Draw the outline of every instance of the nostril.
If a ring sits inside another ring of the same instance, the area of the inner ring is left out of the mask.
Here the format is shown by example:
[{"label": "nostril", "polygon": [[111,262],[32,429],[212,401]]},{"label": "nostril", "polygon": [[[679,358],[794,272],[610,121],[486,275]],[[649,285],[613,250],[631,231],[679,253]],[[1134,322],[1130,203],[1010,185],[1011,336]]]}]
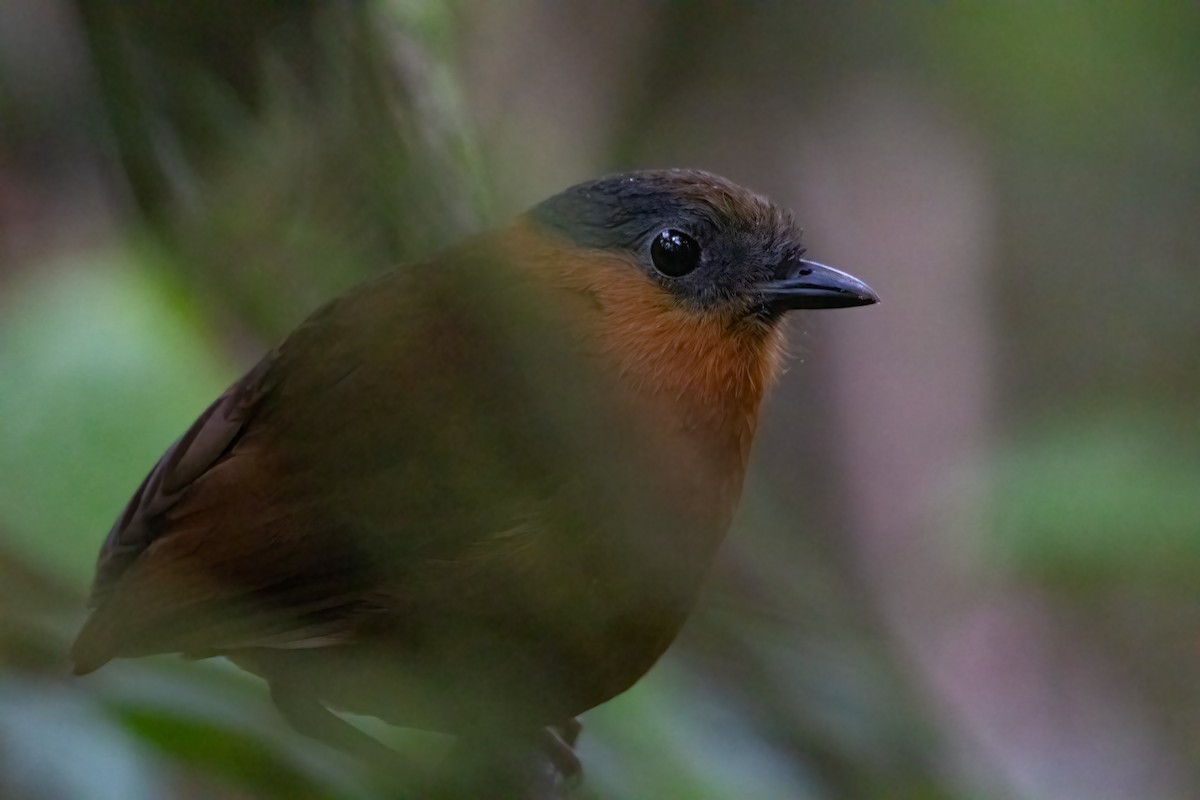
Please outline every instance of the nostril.
[{"label": "nostril", "polygon": [[797,272],[797,276],[805,276],[809,275],[814,271],[810,268],[803,268]]}]

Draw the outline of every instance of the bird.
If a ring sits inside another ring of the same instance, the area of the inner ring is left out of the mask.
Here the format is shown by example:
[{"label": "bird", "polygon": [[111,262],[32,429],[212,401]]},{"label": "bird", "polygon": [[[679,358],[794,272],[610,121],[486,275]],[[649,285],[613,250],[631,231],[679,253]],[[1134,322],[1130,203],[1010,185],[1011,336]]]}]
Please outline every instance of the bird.
[{"label": "bird", "polygon": [[536,742],[563,771],[577,771],[575,717],[625,691],[651,668],[675,638],[695,603],[738,504],[761,403],[784,362],[784,318],[791,310],[869,306],[879,297],[858,278],[808,259],[791,212],[719,176],[690,168],[619,173],[572,186],[499,227],[475,235],[439,255],[387,271],[318,309],[207,408],[151,469],[102,543],[85,620],[69,652],[77,675],[92,672],[112,659],[175,652],[194,659],[222,656],[266,680],[274,704],[297,730],[339,748],[377,753],[379,744],[334,712],[350,712],[470,739]]}]

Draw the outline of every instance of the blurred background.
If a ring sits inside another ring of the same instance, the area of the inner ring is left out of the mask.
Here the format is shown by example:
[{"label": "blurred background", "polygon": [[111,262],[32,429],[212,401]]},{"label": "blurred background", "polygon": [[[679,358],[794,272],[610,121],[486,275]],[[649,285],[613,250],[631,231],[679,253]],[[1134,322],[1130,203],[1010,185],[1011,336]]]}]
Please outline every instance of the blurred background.
[{"label": "blurred background", "polygon": [[1193,2],[1072,4],[464,1],[441,0],[174,2],[10,0],[0,5],[0,798],[394,797],[389,779],[289,732],[258,682],[222,662],[163,657],[115,663],[87,679],[71,679],[66,659],[100,541],[151,463],[214,397],[319,303],[384,267],[423,255],[588,177],[633,167],[692,166],[720,173],[796,210],[812,257],[854,272],[884,297],[877,308],[793,320],[791,366],[766,406],[741,512],[698,611],[665,659],[635,689],[584,717],[582,798],[1188,798],[1200,796],[1200,173],[1200,6]]}]

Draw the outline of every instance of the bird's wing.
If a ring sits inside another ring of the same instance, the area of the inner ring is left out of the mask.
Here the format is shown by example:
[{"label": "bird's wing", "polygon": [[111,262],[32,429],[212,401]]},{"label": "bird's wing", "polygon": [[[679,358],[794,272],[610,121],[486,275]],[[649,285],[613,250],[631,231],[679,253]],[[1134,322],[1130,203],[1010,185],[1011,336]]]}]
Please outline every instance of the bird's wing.
[{"label": "bird's wing", "polygon": [[[103,542],[89,604],[92,610],[71,650],[77,673],[89,672],[113,657],[176,651],[200,655],[242,646],[318,646],[346,638],[354,627],[371,616],[371,587],[377,578],[371,556],[356,546],[350,520],[327,513],[318,500],[320,483],[336,465],[307,463],[288,442],[306,437],[295,428],[306,425],[335,439],[360,409],[345,401],[358,387],[342,379],[359,367],[368,354],[343,329],[361,310],[352,298],[333,303],[313,315],[280,346],[209,406],[152,468]],[[302,420],[279,419],[278,409],[309,393],[317,410]],[[330,419],[328,426],[313,421],[324,413]],[[304,354],[311,356],[313,367],[305,369]]]},{"label": "bird's wing", "polygon": [[[253,439],[254,419],[276,378],[274,353],[218,398],[158,460],[115,523],[102,546],[89,605],[94,608],[71,649],[77,672],[89,672],[115,656],[177,651],[199,654],[249,643],[285,646],[336,638],[346,632],[348,606],[362,600],[329,590],[331,586],[362,587],[344,549],[324,548],[313,536],[306,536],[307,521],[284,513],[289,506],[282,496],[272,494],[270,465]],[[305,512],[303,502],[291,506],[297,516]]]},{"label": "bird's wing", "polygon": [[238,442],[259,399],[267,388],[263,377],[269,372],[273,359],[268,357],[214,401],[166,451],[144,479],[109,532],[101,547],[88,607],[100,607],[132,564],[164,531],[164,520],[194,482],[228,455]]},{"label": "bird's wing", "polygon": [[400,316],[405,287],[384,283],[353,293],[319,312],[214,403],[158,461],[112,529],[101,552],[90,615],[71,650],[77,672],[91,671],[113,657],[168,652],[207,654],[243,647],[312,647],[351,642],[407,609],[445,606],[436,594],[454,590],[422,579],[428,565],[478,564],[475,552],[487,550],[487,562],[525,557],[511,542],[525,537],[495,537],[495,531],[527,530],[529,487],[536,498],[545,459],[527,456],[530,429],[518,422],[522,412],[503,382],[511,372],[486,333],[466,333],[444,301],[409,304],[417,309]]}]

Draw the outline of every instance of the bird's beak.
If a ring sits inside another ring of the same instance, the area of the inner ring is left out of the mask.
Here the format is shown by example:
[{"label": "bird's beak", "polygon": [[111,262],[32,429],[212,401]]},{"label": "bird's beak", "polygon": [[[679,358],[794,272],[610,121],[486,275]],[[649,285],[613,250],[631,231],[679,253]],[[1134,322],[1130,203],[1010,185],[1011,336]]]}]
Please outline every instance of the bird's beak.
[{"label": "bird's beak", "polygon": [[839,308],[873,304],[879,301],[878,295],[864,282],[844,272],[816,262],[800,259],[790,262],[782,268],[777,279],[755,286],[766,309],[776,313],[796,309]]}]

